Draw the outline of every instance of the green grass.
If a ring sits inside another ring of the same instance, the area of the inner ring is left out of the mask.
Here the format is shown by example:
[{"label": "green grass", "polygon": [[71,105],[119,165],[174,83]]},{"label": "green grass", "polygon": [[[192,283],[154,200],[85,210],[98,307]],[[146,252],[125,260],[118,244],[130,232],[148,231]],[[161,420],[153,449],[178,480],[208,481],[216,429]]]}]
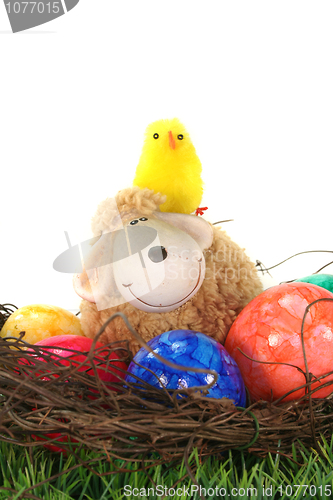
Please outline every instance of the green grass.
[{"label": "green grass", "polygon": [[[173,490],[164,498],[176,500],[199,500],[198,492],[191,491],[192,483],[188,478],[184,478],[186,471],[184,463],[172,469],[167,466],[157,466],[150,470],[151,477],[161,490],[153,492],[154,484],[142,471],[137,471],[138,465],[118,461],[117,466],[130,468],[131,472],[109,473],[116,470],[115,466],[97,454],[80,450],[81,460],[96,459],[89,469],[81,466],[75,468],[79,461],[71,455],[66,458],[60,454],[54,454],[41,448],[33,448],[31,457],[26,449],[0,442],[0,500],[40,499],[45,500],[115,500],[141,498],[139,499],[162,500],[161,491],[172,487],[179,480],[174,490],[182,489],[174,494]],[[210,458],[205,463],[200,465],[197,452],[192,455],[191,464],[197,466],[196,478],[201,488],[206,488],[206,499],[221,499],[224,492],[231,499],[308,499],[333,498],[329,491],[333,491],[333,440],[321,446],[322,456],[313,451],[302,450],[300,458],[294,452],[294,460],[276,455],[269,455],[264,459],[242,452],[230,452],[221,460]],[[60,471],[64,474],[54,478]],[[256,488],[253,492],[247,488]],[[189,488],[188,495],[184,489]],[[237,488],[239,493],[232,489]]]}]

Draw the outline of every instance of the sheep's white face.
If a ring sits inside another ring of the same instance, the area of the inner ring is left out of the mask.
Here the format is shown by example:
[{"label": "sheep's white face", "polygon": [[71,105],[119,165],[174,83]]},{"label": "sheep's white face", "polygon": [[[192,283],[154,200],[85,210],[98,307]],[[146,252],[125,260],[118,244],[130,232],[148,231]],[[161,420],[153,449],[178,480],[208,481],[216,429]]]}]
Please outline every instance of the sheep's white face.
[{"label": "sheep's white face", "polygon": [[[124,254],[125,244],[136,247],[140,230],[143,237],[146,229],[146,238],[147,246],[141,245],[143,249],[134,248],[132,254],[125,258],[116,258],[113,265],[115,282],[120,293],[124,299],[138,309],[150,312],[166,312],[176,309],[189,300],[199,289],[202,284],[205,274],[205,259],[198,243],[188,234],[180,229],[160,220],[143,217],[131,220],[125,229],[125,233],[119,233],[114,239],[114,254]],[[156,230],[155,234],[151,231],[152,238],[149,238],[150,229]],[[135,240],[133,246],[131,240]]]},{"label": "sheep's white face", "polygon": [[103,310],[127,302],[139,309],[148,312],[168,312],[176,309],[189,300],[199,289],[205,277],[205,262],[203,250],[211,246],[213,235],[212,227],[204,220],[195,216],[183,214],[155,212],[150,217],[136,214],[119,229],[104,233],[91,248],[87,257],[84,261],[84,271],[74,277],[74,288],[81,297],[96,304],[98,310]]}]

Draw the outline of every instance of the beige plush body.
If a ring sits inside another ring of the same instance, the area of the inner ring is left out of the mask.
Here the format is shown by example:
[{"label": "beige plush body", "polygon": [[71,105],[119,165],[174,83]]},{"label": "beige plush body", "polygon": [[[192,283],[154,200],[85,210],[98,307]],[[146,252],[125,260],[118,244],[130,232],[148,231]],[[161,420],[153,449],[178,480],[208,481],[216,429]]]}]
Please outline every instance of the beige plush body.
[{"label": "beige plush body", "polygon": [[[257,273],[255,266],[240,247],[229,238],[225,231],[213,226],[213,242],[209,249],[204,251],[206,266],[205,278],[199,291],[187,302],[175,310],[163,313],[147,312],[138,309],[127,303],[99,311],[94,303],[83,300],[80,307],[82,328],[87,337],[93,338],[106,320],[117,311],[124,312],[131,324],[146,342],[163,332],[175,329],[187,329],[204,333],[223,343],[231,325],[239,313],[249,301],[262,292],[262,285]],[[140,189],[135,187],[120,191],[115,198],[122,220],[135,209],[145,216],[159,210],[159,205],[165,201],[165,197],[147,189]],[[106,230],[112,230],[119,222],[118,212],[114,210],[114,202],[108,199],[99,205],[97,212],[92,221],[92,229],[96,237]],[[107,327],[99,341],[106,343],[121,340],[128,339],[134,355],[140,347],[129,331],[121,318],[116,318]]]}]

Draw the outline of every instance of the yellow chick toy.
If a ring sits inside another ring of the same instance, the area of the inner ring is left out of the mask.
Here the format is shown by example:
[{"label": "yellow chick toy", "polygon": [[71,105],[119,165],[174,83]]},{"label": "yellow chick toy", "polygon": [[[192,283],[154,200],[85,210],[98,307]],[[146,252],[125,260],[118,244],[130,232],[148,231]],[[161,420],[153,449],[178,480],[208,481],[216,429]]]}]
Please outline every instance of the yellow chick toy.
[{"label": "yellow chick toy", "polygon": [[172,212],[189,214],[198,209],[203,193],[203,183],[201,177],[202,166],[188,133],[180,121],[176,118],[168,120],[160,120],[150,124],[146,130],[145,140],[133,184],[141,188],[148,188],[160,193],[167,195],[167,201],[159,207],[164,212]]}]

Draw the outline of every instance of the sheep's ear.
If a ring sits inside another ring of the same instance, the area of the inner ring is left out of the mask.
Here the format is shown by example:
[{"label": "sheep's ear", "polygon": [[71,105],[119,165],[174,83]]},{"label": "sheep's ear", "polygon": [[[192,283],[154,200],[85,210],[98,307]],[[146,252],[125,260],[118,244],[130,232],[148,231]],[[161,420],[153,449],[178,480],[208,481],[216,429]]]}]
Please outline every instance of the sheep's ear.
[{"label": "sheep's ear", "polygon": [[79,274],[75,274],[73,277],[73,286],[76,293],[82,298],[90,302],[94,303],[95,301],[94,297],[88,277],[86,271],[83,271],[83,272]]},{"label": "sheep's ear", "polygon": [[154,216],[159,219],[171,225],[176,227],[189,234],[199,245],[202,250],[208,249],[211,245],[213,241],[213,229],[210,223],[203,219],[197,216],[193,215],[174,213],[158,212],[154,212]]},{"label": "sheep's ear", "polygon": [[[118,305],[120,296],[115,283],[113,275],[113,239],[117,231],[104,233],[99,237],[92,240],[93,245],[85,248],[82,266],[84,270],[80,273],[73,276],[73,285],[76,293],[82,298],[90,302],[96,303],[97,309],[100,310]],[[125,302],[122,298],[120,303]]]}]

